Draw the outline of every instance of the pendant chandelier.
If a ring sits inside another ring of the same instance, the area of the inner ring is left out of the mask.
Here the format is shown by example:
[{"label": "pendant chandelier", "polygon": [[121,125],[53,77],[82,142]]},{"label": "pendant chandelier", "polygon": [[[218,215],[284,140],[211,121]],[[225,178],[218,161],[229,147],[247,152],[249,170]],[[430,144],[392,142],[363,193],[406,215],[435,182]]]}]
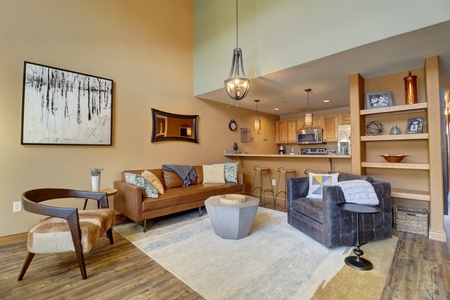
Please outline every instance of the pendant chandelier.
[{"label": "pendant chandelier", "polygon": [[312,126],[313,124],[313,114],[309,112],[309,92],[311,92],[311,89],[305,89],[305,92],[307,92],[307,113],[305,113],[304,124],[304,126]]},{"label": "pendant chandelier", "polygon": [[257,119],[254,120],[253,125],[255,131],[259,131],[261,128],[261,121],[259,117],[258,108],[258,103],[261,101],[259,100],[254,100],[254,101],[256,104]]},{"label": "pendant chandelier", "polygon": [[242,50],[238,46],[238,0],[236,0],[236,47],[233,51],[232,65],[229,76],[224,82],[225,90],[230,97],[235,100],[240,100],[244,98],[248,94],[249,88],[249,80],[246,76],[244,70],[242,54]]}]

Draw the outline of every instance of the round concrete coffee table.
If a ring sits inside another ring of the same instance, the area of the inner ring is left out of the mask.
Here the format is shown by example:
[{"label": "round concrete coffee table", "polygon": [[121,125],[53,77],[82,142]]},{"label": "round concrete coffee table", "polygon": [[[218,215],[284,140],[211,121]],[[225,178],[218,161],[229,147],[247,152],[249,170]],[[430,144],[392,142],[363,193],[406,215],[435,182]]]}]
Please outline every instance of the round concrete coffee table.
[{"label": "round concrete coffee table", "polygon": [[[245,196],[246,200],[244,202],[234,201],[221,201],[220,196],[214,196],[209,198],[205,202],[205,206],[214,231],[218,236],[224,239],[232,239],[237,240],[248,236],[255,218],[259,204],[259,199],[249,196]],[[229,198],[234,198],[231,194]]]}]

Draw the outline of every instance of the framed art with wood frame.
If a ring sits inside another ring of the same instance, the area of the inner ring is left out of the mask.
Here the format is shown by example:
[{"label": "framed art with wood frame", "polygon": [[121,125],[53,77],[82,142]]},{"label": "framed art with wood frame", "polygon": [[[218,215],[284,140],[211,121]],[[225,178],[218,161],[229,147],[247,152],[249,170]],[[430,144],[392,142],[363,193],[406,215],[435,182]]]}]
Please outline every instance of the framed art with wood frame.
[{"label": "framed art with wood frame", "polygon": [[388,107],[393,106],[392,96],[391,92],[387,91],[382,91],[384,92],[375,92],[367,93],[365,94],[366,100],[366,109],[371,109],[375,108]]},{"label": "framed art with wood frame", "polygon": [[407,135],[408,134],[422,133],[423,127],[424,118],[410,118],[412,119],[408,119],[406,131]]},{"label": "framed art with wood frame", "polygon": [[108,79],[28,62],[24,62],[24,68],[21,145],[28,145],[36,144],[43,145],[95,145],[108,146],[112,145],[112,131],[113,81]]}]

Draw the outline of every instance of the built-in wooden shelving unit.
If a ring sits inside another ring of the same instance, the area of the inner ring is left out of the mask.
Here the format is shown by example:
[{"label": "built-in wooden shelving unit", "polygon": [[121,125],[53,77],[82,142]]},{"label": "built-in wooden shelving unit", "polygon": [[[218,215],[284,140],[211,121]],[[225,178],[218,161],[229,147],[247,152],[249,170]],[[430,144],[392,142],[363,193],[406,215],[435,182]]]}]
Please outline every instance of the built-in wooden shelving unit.
[{"label": "built-in wooden shelving unit", "polygon": [[[385,180],[391,182],[391,196],[403,203],[410,200],[411,206],[415,206],[415,201],[422,201],[429,202],[430,222],[429,236],[434,239],[441,240],[446,240],[443,224],[443,188],[441,140],[441,117],[439,91],[439,60],[437,56],[425,58],[425,64],[422,70],[423,81],[421,102],[416,104],[398,105],[399,99],[403,98],[402,75],[393,74],[365,80],[360,74],[353,74],[349,76],[352,135],[352,172],[356,174],[379,174]],[[365,123],[376,119],[380,119],[386,122],[402,123],[411,118],[416,118],[417,116],[424,117],[427,127],[424,133],[391,135],[385,134],[374,136],[365,135]],[[378,89],[392,89],[397,105],[381,108],[365,109],[365,93]],[[383,151],[387,153],[399,153],[410,154],[407,162],[391,163],[385,162],[381,159],[377,162],[376,153]],[[399,85],[392,85],[392,77]]]}]

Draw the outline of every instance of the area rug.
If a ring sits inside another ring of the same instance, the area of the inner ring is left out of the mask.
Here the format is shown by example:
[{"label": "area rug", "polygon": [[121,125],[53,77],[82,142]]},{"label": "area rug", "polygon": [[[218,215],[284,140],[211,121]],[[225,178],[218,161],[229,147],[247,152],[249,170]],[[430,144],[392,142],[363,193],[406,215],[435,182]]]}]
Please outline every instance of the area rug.
[{"label": "area rug", "polygon": [[202,217],[198,217],[198,212],[191,212],[157,220],[151,226],[146,233],[142,233],[142,224],[128,223],[116,226],[115,230],[135,245],[142,251],[206,299],[210,300],[221,299],[380,299],[389,271],[398,241],[397,237],[382,241],[371,242],[363,246],[364,256],[374,264],[374,269],[370,271],[357,271],[345,265],[344,258],[352,253],[352,247],[342,247],[328,249],[288,224],[286,213],[260,207],[249,236],[239,240],[226,240],[215,235],[206,212]]}]

